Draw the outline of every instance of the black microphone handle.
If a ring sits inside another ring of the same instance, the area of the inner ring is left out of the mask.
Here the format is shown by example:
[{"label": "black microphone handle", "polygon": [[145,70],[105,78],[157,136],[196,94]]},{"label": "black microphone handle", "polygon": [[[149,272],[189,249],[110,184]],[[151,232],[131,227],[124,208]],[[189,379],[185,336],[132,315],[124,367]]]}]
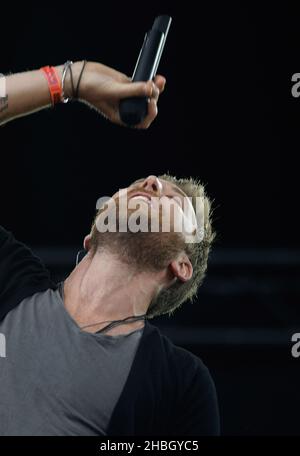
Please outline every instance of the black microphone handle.
[{"label": "black microphone handle", "polygon": [[[160,51],[164,40],[164,34],[157,29],[151,29],[149,33],[146,36],[136,67],[132,80],[133,82],[142,81],[147,81],[154,78],[156,70],[161,53]],[[132,97],[121,100],[119,108],[120,116],[123,122],[130,126],[138,125],[147,116],[148,110],[148,97]]]},{"label": "black microphone handle", "polygon": [[143,119],[147,116],[148,110],[148,101],[147,97],[132,97],[121,100],[120,103],[119,109],[121,120],[129,126],[133,126],[141,123]]}]

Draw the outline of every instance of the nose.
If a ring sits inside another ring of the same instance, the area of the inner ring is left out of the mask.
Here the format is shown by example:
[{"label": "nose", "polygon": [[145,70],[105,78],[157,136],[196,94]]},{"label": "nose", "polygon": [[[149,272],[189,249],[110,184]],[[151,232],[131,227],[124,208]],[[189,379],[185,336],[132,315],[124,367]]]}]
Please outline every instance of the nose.
[{"label": "nose", "polygon": [[147,191],[160,195],[162,190],[162,184],[159,179],[155,176],[153,175],[149,175],[144,181],[142,185],[143,188]]}]

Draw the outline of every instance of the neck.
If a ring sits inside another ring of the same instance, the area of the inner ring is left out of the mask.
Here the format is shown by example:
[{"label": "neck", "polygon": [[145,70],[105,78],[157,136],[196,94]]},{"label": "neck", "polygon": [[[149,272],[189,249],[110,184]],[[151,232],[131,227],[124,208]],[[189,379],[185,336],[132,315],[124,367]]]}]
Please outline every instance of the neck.
[{"label": "neck", "polygon": [[[161,287],[158,280],[158,273],[146,272],[138,272],[126,264],[122,262],[115,256],[106,252],[96,253],[93,257],[89,254],[81,261],[64,282],[64,305],[80,327],[100,322],[105,322],[90,327],[87,331],[92,332],[98,331],[111,321],[123,319],[130,316],[139,316],[146,313],[152,299]],[[144,326],[144,321],[140,320],[135,322],[119,325],[111,329],[109,333],[124,333]]]}]

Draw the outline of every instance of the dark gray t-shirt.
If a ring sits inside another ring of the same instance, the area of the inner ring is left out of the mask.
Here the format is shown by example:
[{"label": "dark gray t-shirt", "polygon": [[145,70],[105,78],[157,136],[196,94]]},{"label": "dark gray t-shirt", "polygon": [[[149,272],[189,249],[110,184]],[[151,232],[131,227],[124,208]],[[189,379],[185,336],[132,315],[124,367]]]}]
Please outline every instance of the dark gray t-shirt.
[{"label": "dark gray t-shirt", "polygon": [[143,332],[144,327],[123,335],[112,336],[99,333],[94,334],[81,330],[65,308],[59,290],[48,289],[23,300],[17,307],[10,311],[0,323],[0,331],[6,338],[6,357],[0,357],[0,435],[105,435],[113,410],[117,403],[127,379]]}]

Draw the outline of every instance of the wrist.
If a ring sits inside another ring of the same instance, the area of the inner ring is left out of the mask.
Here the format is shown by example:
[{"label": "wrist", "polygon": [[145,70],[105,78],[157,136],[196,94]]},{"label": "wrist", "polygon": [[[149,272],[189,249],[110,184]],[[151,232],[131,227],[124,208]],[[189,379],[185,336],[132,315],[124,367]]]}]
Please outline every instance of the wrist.
[{"label": "wrist", "polygon": [[[75,93],[79,80],[82,69],[83,68],[84,60],[80,61],[77,61],[73,63],[67,71],[65,76],[64,83],[63,91],[64,95],[64,98],[74,99]],[[85,94],[87,85],[89,66],[89,62],[86,62],[86,64],[80,80],[78,95],[77,100],[84,99]],[[62,77],[64,65],[56,66],[56,69],[60,77],[60,81],[62,81]],[[72,71],[73,80],[74,88],[72,85],[71,72]]]}]

